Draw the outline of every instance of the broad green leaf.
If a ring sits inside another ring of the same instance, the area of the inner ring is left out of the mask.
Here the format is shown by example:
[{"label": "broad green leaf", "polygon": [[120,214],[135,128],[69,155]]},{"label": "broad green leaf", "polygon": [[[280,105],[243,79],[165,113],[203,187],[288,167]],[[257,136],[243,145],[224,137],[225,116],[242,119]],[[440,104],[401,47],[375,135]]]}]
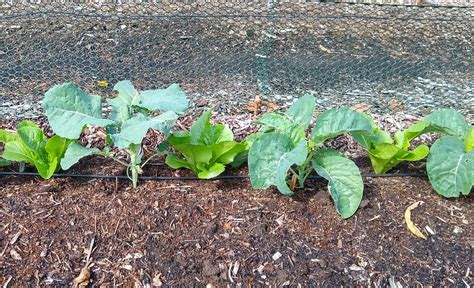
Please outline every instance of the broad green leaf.
[{"label": "broad green leaf", "polygon": [[141,91],[142,102],[140,106],[153,111],[160,110],[158,111],[164,112],[171,111],[177,113],[182,113],[188,108],[189,104],[184,91],[182,91],[178,84],[171,84],[168,88],[164,89]]},{"label": "broad green leaf", "polygon": [[[247,144],[245,143],[229,142],[233,143],[232,148],[227,150],[223,153],[224,149],[219,151],[218,153],[214,152],[214,151],[218,150],[214,148],[213,149],[213,153],[216,157],[218,154],[218,158],[216,160],[217,162],[225,164],[229,164],[234,162],[236,157],[241,153],[247,150],[248,148]],[[222,142],[218,144],[216,145],[218,145],[222,143],[230,143],[228,142]]]},{"label": "broad green leaf", "polygon": [[464,143],[466,148],[466,151],[469,152],[473,150],[474,146],[474,127],[470,127],[470,128],[466,134],[464,139]]},{"label": "broad green leaf", "polygon": [[20,140],[16,141],[11,141],[6,143],[4,147],[4,151],[3,152],[2,157],[7,160],[19,162],[27,162],[34,165],[34,163],[36,160],[36,156],[34,152],[25,144]]},{"label": "broad green leaf", "polygon": [[119,125],[123,124],[126,120],[130,119],[131,115],[129,106],[123,102],[120,98],[116,97],[117,98],[110,99],[106,99],[107,103],[112,106],[112,110],[110,115],[110,119],[114,121]]},{"label": "broad green leaf", "polygon": [[219,163],[214,163],[211,167],[198,173],[198,177],[202,179],[210,179],[216,177],[221,174],[225,171],[225,167],[223,164]]},{"label": "broad green leaf", "polygon": [[42,129],[41,129],[35,124],[29,121],[21,121],[17,127],[17,131],[18,135],[23,143],[27,146],[33,151],[35,151],[38,155],[44,159],[48,157],[45,148],[46,141],[47,139]]},{"label": "broad green leaf", "polygon": [[461,193],[465,196],[469,194],[474,184],[474,150],[466,154],[465,146],[463,142],[455,137],[451,136],[444,136],[436,141],[432,146],[427,162],[427,173],[430,181],[435,191],[445,197],[459,197]]},{"label": "broad green leaf", "polygon": [[67,139],[59,137],[61,136],[56,135],[46,141],[45,149],[47,152],[50,160],[51,162],[53,158],[58,158],[58,161],[63,157],[68,147],[74,140]]},{"label": "broad green leaf", "polygon": [[141,101],[141,97],[139,91],[136,90],[131,81],[127,80],[123,80],[115,84],[113,89],[118,92],[118,96],[117,97],[112,99],[107,99],[110,100],[115,100],[112,102],[115,102],[118,106],[120,102],[126,106],[138,105]]},{"label": "broad green leaf", "polygon": [[72,142],[68,147],[60,163],[63,170],[67,170],[68,169],[75,164],[82,158],[88,156],[96,154],[100,154],[100,150],[97,148],[86,148],[75,142]]},{"label": "broad green leaf", "polygon": [[192,166],[185,160],[179,158],[175,155],[168,155],[166,158],[165,163],[169,166],[174,169],[185,168],[192,170]]},{"label": "broad green leaf", "polygon": [[198,163],[202,163],[199,165],[206,165],[210,164],[210,161],[212,157],[212,151],[210,147],[204,145],[192,144],[181,144],[173,147],[183,155],[191,170],[197,175],[199,172],[197,168]]},{"label": "broad green leaf", "polygon": [[65,83],[53,87],[46,92],[43,104],[49,122],[54,132],[61,137],[71,139],[78,139],[85,125],[101,126],[104,127],[108,125],[113,124],[112,120],[102,118],[101,96],[92,96],[80,89],[77,85],[70,83]]},{"label": "broad green leaf", "polygon": [[291,106],[285,113],[287,115],[291,118],[293,122],[301,126],[305,130],[307,129],[311,121],[312,117],[314,113],[315,105],[315,99],[313,95],[307,94],[295,101]]},{"label": "broad green leaf", "polygon": [[249,151],[248,163],[250,172],[250,177],[253,188],[264,189],[274,184],[282,194],[289,195],[294,194],[289,188],[286,182],[287,175],[289,168],[293,165],[302,165],[307,157],[307,145],[306,141],[302,141],[295,146],[290,138],[286,135],[275,133],[267,133],[258,138],[253,144]]},{"label": "broad green leaf", "polygon": [[131,144],[132,146],[132,142],[128,140],[123,138],[120,133],[115,133],[113,134],[108,134],[107,136],[109,140],[109,142],[113,143],[117,148],[122,149],[129,147]]},{"label": "broad green leaf", "polygon": [[353,162],[337,152],[337,151],[330,149],[321,149],[315,153],[312,162],[314,168],[317,173],[324,178],[329,181],[328,188],[330,194],[335,204],[338,213],[345,219],[350,218],[357,210],[363,197],[363,181],[359,169]]},{"label": "broad green leaf", "polygon": [[115,142],[116,138],[114,140],[114,144],[119,148],[126,148],[128,146],[121,146],[128,141],[128,142],[135,144],[140,144],[147,132],[150,128],[155,129],[162,130],[163,125],[169,126],[173,126],[178,117],[175,113],[170,111],[155,117],[148,117],[142,114],[139,114],[131,118],[124,122],[119,133],[119,137],[127,141],[122,142]]},{"label": "broad green leaf", "polygon": [[210,109],[205,112],[195,121],[191,127],[190,131],[191,143],[199,143],[199,140],[201,136],[204,132],[207,127],[211,126],[210,121],[212,114],[212,109],[211,111]]},{"label": "broad green leaf", "polygon": [[444,133],[463,139],[469,128],[468,124],[460,113],[453,109],[441,109],[436,111],[435,111],[423,118],[422,121],[431,122],[432,124],[445,129]]},{"label": "broad green leaf", "polygon": [[288,126],[292,125],[289,118],[290,117],[286,115],[281,113],[271,112],[265,114],[256,121],[257,126],[258,125],[262,125],[262,131],[265,132],[270,132],[276,130],[285,130]]},{"label": "broad green leaf", "polygon": [[6,143],[12,141],[14,141],[18,139],[18,135],[15,133],[10,132],[2,129],[0,129],[0,143]]},{"label": "broad green leaf", "polygon": [[421,135],[426,133],[433,132],[449,133],[452,131],[448,128],[438,126],[433,123],[424,121],[420,121],[413,125],[402,131],[397,131],[394,136],[397,146],[403,149],[408,149],[412,140]]},{"label": "broad green leaf", "polygon": [[373,129],[369,120],[361,113],[345,108],[340,109],[332,109],[321,113],[317,119],[311,134],[311,140],[318,146],[327,140],[346,133],[355,131],[364,132],[370,135],[373,135]]},{"label": "broad green leaf", "polygon": [[52,158],[49,162],[45,162],[41,160],[36,160],[34,164],[35,167],[38,172],[43,179],[47,179],[51,178],[54,173],[57,169],[59,165],[59,159],[57,158]]},{"label": "broad green leaf", "polygon": [[363,131],[361,132],[358,131],[352,132],[352,135],[355,140],[366,149],[374,149],[376,145],[383,143],[385,143],[392,144],[393,142],[392,138],[390,136],[386,131],[380,130],[377,128],[373,130],[373,135],[371,135]]},{"label": "broad green leaf", "polygon": [[207,145],[211,145],[226,141],[233,141],[233,134],[229,127],[226,126],[222,124],[216,124],[218,125],[214,125],[206,127],[196,143],[197,144]]},{"label": "broad green leaf", "polygon": [[263,126],[262,127],[261,131],[265,133],[272,132],[276,132],[287,135],[293,142],[295,144],[305,139],[306,135],[305,128],[299,124],[289,119],[287,115],[283,114],[275,113],[267,113],[259,119],[256,123]]}]

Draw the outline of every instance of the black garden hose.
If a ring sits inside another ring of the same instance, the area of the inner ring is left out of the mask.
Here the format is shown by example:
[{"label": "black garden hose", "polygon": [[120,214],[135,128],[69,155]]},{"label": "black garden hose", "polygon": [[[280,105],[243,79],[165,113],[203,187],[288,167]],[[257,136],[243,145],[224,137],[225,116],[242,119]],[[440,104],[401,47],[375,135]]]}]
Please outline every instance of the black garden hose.
[{"label": "black garden hose", "polygon": [[[126,175],[116,175],[118,176],[110,175],[88,174],[81,174],[61,173],[59,174],[54,174],[53,177],[62,177],[79,178],[102,179],[129,179]],[[426,177],[426,174],[422,173],[402,173],[380,174],[374,174],[369,173],[361,175],[364,177],[369,178],[376,178],[399,177]],[[138,180],[204,180],[197,177],[193,176],[141,176]],[[223,175],[210,179],[206,180],[224,180],[245,179],[249,179],[248,175]],[[0,171],[0,175],[23,176],[39,176],[39,174],[34,172],[16,172]],[[324,179],[320,176],[311,176],[307,179]]]}]

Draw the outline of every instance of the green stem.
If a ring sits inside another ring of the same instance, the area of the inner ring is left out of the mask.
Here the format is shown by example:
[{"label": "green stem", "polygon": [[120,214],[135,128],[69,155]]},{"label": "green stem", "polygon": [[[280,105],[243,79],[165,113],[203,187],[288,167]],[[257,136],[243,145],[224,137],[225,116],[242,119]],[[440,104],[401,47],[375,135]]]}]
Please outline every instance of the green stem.
[{"label": "green stem", "polygon": [[126,149],[130,156],[130,163],[128,166],[131,171],[131,177],[133,188],[137,188],[138,184],[138,176],[143,173],[143,171],[140,166],[140,146],[136,146],[134,144],[130,149]]},{"label": "green stem", "polygon": [[126,167],[130,166],[129,165],[129,164],[113,156],[107,155],[103,155],[104,157],[109,158],[117,162]]},{"label": "green stem", "polygon": [[298,188],[302,188],[304,187],[304,183],[307,178],[311,172],[312,170],[312,165],[309,165],[312,158],[313,158],[314,153],[312,150],[308,155],[305,161],[302,165],[298,167],[299,172],[298,175]]},{"label": "green stem", "polygon": [[143,168],[149,161],[158,156],[162,155],[161,153],[157,153],[155,154],[154,154],[151,156],[142,164],[141,165],[140,167]]}]

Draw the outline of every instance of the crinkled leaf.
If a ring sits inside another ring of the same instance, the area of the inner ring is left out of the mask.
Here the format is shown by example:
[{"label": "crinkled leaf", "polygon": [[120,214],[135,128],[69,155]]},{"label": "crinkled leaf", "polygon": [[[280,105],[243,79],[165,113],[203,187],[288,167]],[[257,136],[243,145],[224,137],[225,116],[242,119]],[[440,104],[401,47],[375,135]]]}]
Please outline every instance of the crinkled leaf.
[{"label": "crinkled leaf", "polygon": [[[173,168],[183,168],[185,167],[190,169],[197,175],[199,172],[198,165],[209,165],[212,157],[212,148],[205,145],[193,144],[180,144],[172,146],[183,155],[186,166],[180,161],[175,161],[180,158],[170,155],[169,154],[165,162]],[[176,166],[180,163],[180,167]]]},{"label": "crinkled leaf", "polygon": [[65,83],[53,87],[46,92],[43,104],[49,122],[54,132],[59,136],[70,139],[78,139],[85,125],[104,126],[112,124],[112,120],[102,118],[101,96],[92,96],[80,89],[77,85],[70,83]]},{"label": "crinkled leaf", "polygon": [[96,154],[100,154],[100,150],[97,148],[86,148],[75,142],[69,145],[60,163],[63,170],[67,170],[68,169],[75,164],[82,158],[88,156]]},{"label": "crinkled leaf", "polygon": [[315,105],[315,99],[313,95],[307,94],[295,101],[291,106],[285,113],[285,114],[291,118],[294,123],[299,125],[305,130],[307,129],[311,121],[312,117],[314,113]]},{"label": "crinkled leaf", "polygon": [[164,89],[141,91],[142,102],[140,106],[153,111],[157,110],[163,112],[172,111],[176,113],[182,113],[188,108],[189,104],[184,91],[180,88],[178,84],[171,84],[168,88]]},{"label": "crinkled leaf", "polygon": [[369,156],[373,169],[376,174],[382,174],[387,172],[396,166],[400,163],[404,161],[418,161],[426,157],[429,152],[429,148],[425,145],[420,145],[411,151],[404,150],[394,144],[386,143],[382,143],[375,145],[375,148],[368,151]]},{"label": "crinkled leaf", "polygon": [[41,129],[35,124],[29,121],[21,121],[17,127],[17,131],[18,135],[23,143],[38,154],[40,157],[47,158],[47,153],[45,149],[45,145],[47,139],[42,129]]},{"label": "crinkled leaf", "polygon": [[464,118],[460,113],[453,109],[440,109],[433,112],[422,119],[422,121],[429,122],[441,128],[443,128],[444,132],[450,135],[458,137],[459,139],[463,139],[469,128],[468,124]]},{"label": "crinkled leaf", "polygon": [[369,120],[361,113],[345,108],[333,109],[321,113],[317,119],[311,134],[311,140],[318,146],[327,140],[346,133],[358,131],[361,133],[363,132],[372,135],[373,133],[373,129]]},{"label": "crinkled leaf", "polygon": [[225,171],[225,167],[223,164],[219,163],[214,163],[212,166],[207,169],[203,169],[199,172],[197,176],[201,179],[210,179],[216,177],[221,174]]},{"label": "crinkled leaf", "polygon": [[465,146],[463,142],[455,137],[451,136],[444,136],[436,141],[431,148],[427,163],[427,171],[429,179],[435,191],[440,194],[446,197],[459,197],[460,193],[468,196],[474,184],[474,150],[466,154]]},{"label": "crinkled leaf", "polygon": [[363,197],[363,181],[359,169],[353,162],[334,150],[330,149],[321,149],[315,153],[312,162],[314,168],[317,173],[324,178],[329,181],[328,188],[330,194],[335,204],[338,213],[345,219],[350,218],[357,210]]},{"label": "crinkled leaf", "polygon": [[[129,146],[122,146],[128,143],[140,144],[147,132],[150,128],[154,129],[163,130],[164,126],[168,127],[172,127],[176,121],[178,117],[175,113],[170,111],[155,117],[148,117],[142,114],[139,114],[131,118],[124,122],[121,128],[119,135],[113,136],[114,144],[119,148],[125,148]],[[118,140],[117,136],[123,139],[122,140]]]},{"label": "crinkled leaf", "polygon": [[250,172],[250,177],[253,188],[264,189],[274,184],[282,194],[289,195],[294,194],[289,188],[286,182],[287,175],[289,168],[293,165],[302,165],[307,156],[307,146],[306,141],[302,141],[295,146],[290,138],[285,135],[277,133],[267,133],[258,138],[253,144],[249,151],[248,163]]}]

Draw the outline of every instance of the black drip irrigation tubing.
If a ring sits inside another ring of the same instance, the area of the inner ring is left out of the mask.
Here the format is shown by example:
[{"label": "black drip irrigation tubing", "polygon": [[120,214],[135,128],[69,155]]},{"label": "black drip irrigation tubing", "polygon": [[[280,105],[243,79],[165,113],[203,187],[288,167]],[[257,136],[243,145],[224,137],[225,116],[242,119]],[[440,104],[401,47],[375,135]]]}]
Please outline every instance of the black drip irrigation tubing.
[{"label": "black drip irrigation tubing", "polygon": [[[78,178],[101,179],[129,179],[128,176],[122,175],[115,176],[113,175],[85,174],[72,174],[62,173],[60,174],[54,174],[53,177],[63,177]],[[374,174],[369,173],[361,175],[364,177],[369,178],[378,178],[401,177],[426,177],[426,174],[422,173],[403,173],[381,174]],[[141,176],[138,180],[204,180],[197,177],[191,176],[184,176],[180,177],[174,176]],[[223,175],[210,179],[206,179],[211,181],[216,180],[226,180],[245,179],[249,179],[248,175]],[[0,175],[21,176],[39,176],[39,173],[29,172],[14,172],[0,171]],[[307,179],[319,180],[324,178],[320,176],[311,176]]]}]

